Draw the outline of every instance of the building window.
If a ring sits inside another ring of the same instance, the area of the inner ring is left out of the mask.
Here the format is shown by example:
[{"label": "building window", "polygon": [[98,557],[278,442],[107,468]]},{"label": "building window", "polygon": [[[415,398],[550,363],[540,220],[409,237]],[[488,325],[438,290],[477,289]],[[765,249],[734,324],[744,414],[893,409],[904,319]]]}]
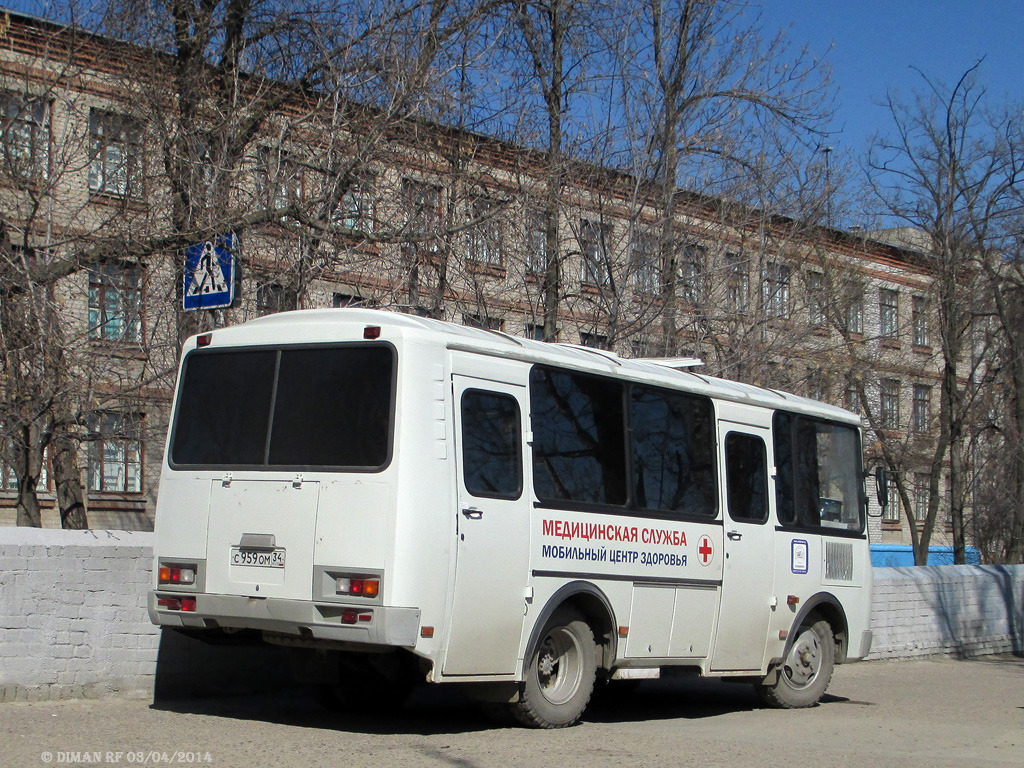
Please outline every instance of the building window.
[{"label": "building window", "polygon": [[828,392],[827,379],[824,369],[818,368],[811,368],[807,369],[806,386],[807,396],[812,399],[822,401],[826,401]]},{"label": "building window", "polygon": [[[18,490],[18,480],[16,470],[9,460],[9,454],[12,438],[6,438],[0,448],[0,491],[14,492]],[[44,452],[37,485],[37,491],[46,491],[50,489],[49,465],[49,451],[47,447]]]},{"label": "building window", "polygon": [[497,203],[487,200],[474,200],[471,207],[471,216],[477,223],[470,229],[467,260],[492,267],[502,267],[504,260],[504,249],[503,234],[500,216],[500,207]]},{"label": "building window", "polygon": [[897,430],[900,424],[899,413],[899,393],[900,385],[898,380],[885,379],[881,381],[880,394],[880,417],[882,429]]},{"label": "building window", "polygon": [[763,303],[765,312],[768,317],[784,318],[789,316],[790,289],[790,267],[778,262],[769,262],[766,267],[763,284]]},{"label": "building window", "polygon": [[532,323],[525,326],[525,337],[531,339],[538,341],[544,341],[544,326],[541,324],[536,324]]},{"label": "building window", "polygon": [[89,122],[90,148],[89,187],[92,192],[127,197],[140,197],[142,192],[143,144],[143,132],[139,121],[124,115],[92,109]]},{"label": "building window", "polygon": [[914,296],[912,300],[912,315],[913,337],[913,345],[921,347],[930,347],[930,340],[926,298],[921,296]]},{"label": "building window", "polygon": [[143,457],[141,437],[141,418],[138,414],[115,413],[100,413],[90,419],[91,439],[88,450],[88,486],[91,491],[107,492],[142,493],[142,477]]},{"label": "building window", "polygon": [[18,486],[17,476],[13,466],[8,461],[8,448],[5,443],[0,451],[0,491],[16,491]]},{"label": "building window", "polygon": [[258,285],[256,295],[256,305],[257,317],[297,309],[298,303],[297,293],[294,289],[286,287],[278,283],[266,283]]},{"label": "building window", "polygon": [[533,210],[526,213],[526,224],[525,237],[527,252],[525,261],[527,273],[533,275],[543,275],[547,269],[547,250],[546,219],[543,213]]},{"label": "building window", "polygon": [[48,171],[50,138],[47,103],[41,99],[0,92],[0,147],[3,153],[3,168],[12,177],[23,182],[29,182],[45,177]]},{"label": "building window", "polygon": [[272,210],[284,209],[303,200],[304,178],[301,166],[289,157],[288,153],[277,148],[269,147],[259,147],[258,154],[257,193],[265,205]]},{"label": "building window", "polygon": [[827,297],[824,273],[811,271],[807,275],[807,302],[810,325],[815,328],[825,327],[827,320]]},{"label": "building window", "polygon": [[734,253],[727,253],[725,257],[727,276],[727,303],[730,310],[737,313],[746,313],[749,309],[749,301],[750,281],[746,260]]},{"label": "building window", "polygon": [[926,473],[915,473],[914,478],[913,498],[914,516],[916,521],[923,521],[927,519],[929,497],[930,493],[930,475]]},{"label": "building window", "polygon": [[88,315],[89,313],[89,339],[135,343],[142,343],[142,300],[141,279],[142,269],[140,265],[105,262],[89,269]]},{"label": "building window", "polygon": [[845,303],[844,326],[847,333],[854,335],[863,335],[864,329],[864,317],[863,286],[858,283],[852,283],[847,286],[845,293]]},{"label": "building window", "polygon": [[606,335],[596,333],[580,332],[580,344],[583,346],[596,349],[608,349],[608,339]]},{"label": "building window", "polygon": [[898,335],[898,292],[891,289],[882,288],[879,292],[880,318],[880,323],[879,328],[881,337],[885,339],[896,339]]},{"label": "building window", "polygon": [[358,295],[335,292],[332,295],[332,308],[363,308],[375,306],[375,302]]},{"label": "building window", "polygon": [[900,505],[901,503],[898,489],[890,472],[890,481],[888,487],[888,493],[887,495],[888,503],[883,513],[883,521],[899,523],[900,517]]},{"label": "building window", "polygon": [[427,240],[439,237],[442,231],[441,200],[441,188],[411,179],[404,179],[402,184],[403,188],[403,198],[408,234],[412,240],[411,244],[419,250],[437,251],[437,242],[424,242]]},{"label": "building window", "polygon": [[692,305],[698,305],[703,299],[704,294],[703,287],[703,281],[706,259],[706,248],[695,244],[688,244],[683,247],[680,257],[680,274],[681,286],[684,300]]},{"label": "building window", "polygon": [[217,164],[213,157],[214,141],[208,134],[194,138],[192,145],[192,153],[193,205],[208,207],[212,204],[214,198],[218,176]]},{"label": "building window", "polygon": [[861,413],[861,402],[859,390],[856,384],[851,383],[847,385],[844,394],[844,407],[848,410],[857,413]]},{"label": "building window", "polygon": [[462,323],[464,326],[495,331],[501,331],[505,328],[503,319],[477,314],[468,314],[464,313],[462,316]]},{"label": "building window", "polygon": [[915,433],[924,434],[928,432],[930,424],[931,387],[924,385],[914,385],[913,390],[913,399],[912,428]]},{"label": "building window", "polygon": [[634,232],[631,243],[631,248],[633,279],[635,288],[638,292],[649,294],[657,294],[660,290],[660,270],[658,250],[659,246],[658,239],[655,235],[645,232]]},{"label": "building window", "polygon": [[340,202],[333,215],[333,223],[339,228],[356,233],[371,233],[374,229],[374,212],[373,208],[374,194],[374,186],[371,180],[353,181],[345,191]]},{"label": "building window", "polygon": [[652,337],[642,336],[630,342],[631,358],[651,358],[660,356],[661,350],[661,346],[658,339]]},{"label": "building window", "polygon": [[582,257],[582,280],[584,284],[596,287],[606,287],[610,285],[610,264],[608,248],[608,242],[611,232],[610,226],[583,219],[580,223],[579,240],[579,245]]}]

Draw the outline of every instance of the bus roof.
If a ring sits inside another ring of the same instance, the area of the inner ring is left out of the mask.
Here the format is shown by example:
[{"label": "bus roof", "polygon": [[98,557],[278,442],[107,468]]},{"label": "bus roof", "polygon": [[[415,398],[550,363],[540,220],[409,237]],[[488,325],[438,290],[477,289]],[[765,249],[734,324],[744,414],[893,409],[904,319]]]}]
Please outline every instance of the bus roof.
[{"label": "bus roof", "polygon": [[610,351],[562,343],[549,343],[414,315],[371,309],[345,308],[301,310],[272,314],[238,325],[213,331],[213,345],[217,347],[262,344],[331,342],[351,339],[352,326],[379,326],[382,330],[381,338],[415,336],[441,344],[450,349],[530,363],[548,364],[670,387],[730,401],[798,412],[847,423],[861,424],[860,416],[844,409],[789,393],[698,373],[691,369],[700,361],[680,358],[661,360],[624,358]]}]

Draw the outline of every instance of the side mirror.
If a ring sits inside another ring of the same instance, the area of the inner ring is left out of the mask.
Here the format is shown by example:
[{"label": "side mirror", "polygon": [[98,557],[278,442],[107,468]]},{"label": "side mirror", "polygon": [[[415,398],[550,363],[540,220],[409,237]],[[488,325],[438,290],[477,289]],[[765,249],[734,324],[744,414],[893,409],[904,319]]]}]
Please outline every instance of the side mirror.
[{"label": "side mirror", "polygon": [[889,487],[888,474],[886,469],[882,466],[878,466],[875,470],[875,474],[876,494],[878,503],[884,510],[888,505]]}]

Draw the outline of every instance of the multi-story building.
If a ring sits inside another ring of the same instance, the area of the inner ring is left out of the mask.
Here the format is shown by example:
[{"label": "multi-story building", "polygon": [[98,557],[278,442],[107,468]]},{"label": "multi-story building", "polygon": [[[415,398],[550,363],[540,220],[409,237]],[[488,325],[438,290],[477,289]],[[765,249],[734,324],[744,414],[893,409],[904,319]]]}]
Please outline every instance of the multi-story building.
[{"label": "multi-story building", "polygon": [[[685,355],[701,357],[710,373],[791,391],[842,405],[870,416],[868,451],[877,461],[879,438],[896,445],[916,515],[929,481],[923,454],[935,436],[938,366],[932,337],[931,272],[925,255],[875,239],[678,190],[668,247],[657,195],[629,175],[576,162],[564,174],[557,216],[558,254],[549,253],[544,156],[483,135],[397,120],[369,150],[332,123],[317,124],[298,93],[276,100],[274,114],[244,147],[227,181],[206,149],[195,153],[192,203],[207,201],[188,215],[197,221],[217,206],[236,213],[209,224],[234,232],[240,274],[231,308],[186,316],[182,310],[182,219],[168,178],[174,163],[163,103],[143,86],[158,77],[162,55],[32,18],[5,13],[0,38],[0,149],[4,270],[5,352],[20,372],[1,385],[7,444],[50,430],[72,440],[91,527],[150,528],[179,342],[189,330],[244,321],[263,314],[300,308],[366,306],[421,313],[516,335],[543,337],[548,272],[558,267],[556,341],[606,348],[625,356]],[[40,458],[39,491],[45,525],[58,525],[53,440]],[[0,522],[13,524],[18,493],[14,454],[7,451],[0,469]],[[908,542],[907,521],[892,504],[871,531],[874,541]],[[359,164],[328,165],[324,158],[345,157],[346,148],[361,151]],[[32,409],[39,404],[49,415],[36,421]]]}]

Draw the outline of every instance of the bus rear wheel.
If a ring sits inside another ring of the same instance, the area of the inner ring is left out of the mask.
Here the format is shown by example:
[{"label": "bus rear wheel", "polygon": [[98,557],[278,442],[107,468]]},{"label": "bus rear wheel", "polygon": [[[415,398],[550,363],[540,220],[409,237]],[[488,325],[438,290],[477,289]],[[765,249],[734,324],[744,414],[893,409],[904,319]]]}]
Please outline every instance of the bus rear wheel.
[{"label": "bus rear wheel", "polygon": [[833,633],[827,621],[811,615],[801,626],[782,663],[774,673],[775,681],[769,684],[761,683],[754,686],[763,701],[770,706],[778,708],[805,708],[815,705],[825,693],[834,669],[835,659],[835,643]]},{"label": "bus rear wheel", "polygon": [[520,685],[520,699],[511,705],[511,711],[518,721],[528,726],[551,729],[571,726],[578,722],[590,699],[596,679],[597,653],[593,632],[583,617],[575,609],[564,607],[555,612],[545,626],[527,660],[525,679]]}]

